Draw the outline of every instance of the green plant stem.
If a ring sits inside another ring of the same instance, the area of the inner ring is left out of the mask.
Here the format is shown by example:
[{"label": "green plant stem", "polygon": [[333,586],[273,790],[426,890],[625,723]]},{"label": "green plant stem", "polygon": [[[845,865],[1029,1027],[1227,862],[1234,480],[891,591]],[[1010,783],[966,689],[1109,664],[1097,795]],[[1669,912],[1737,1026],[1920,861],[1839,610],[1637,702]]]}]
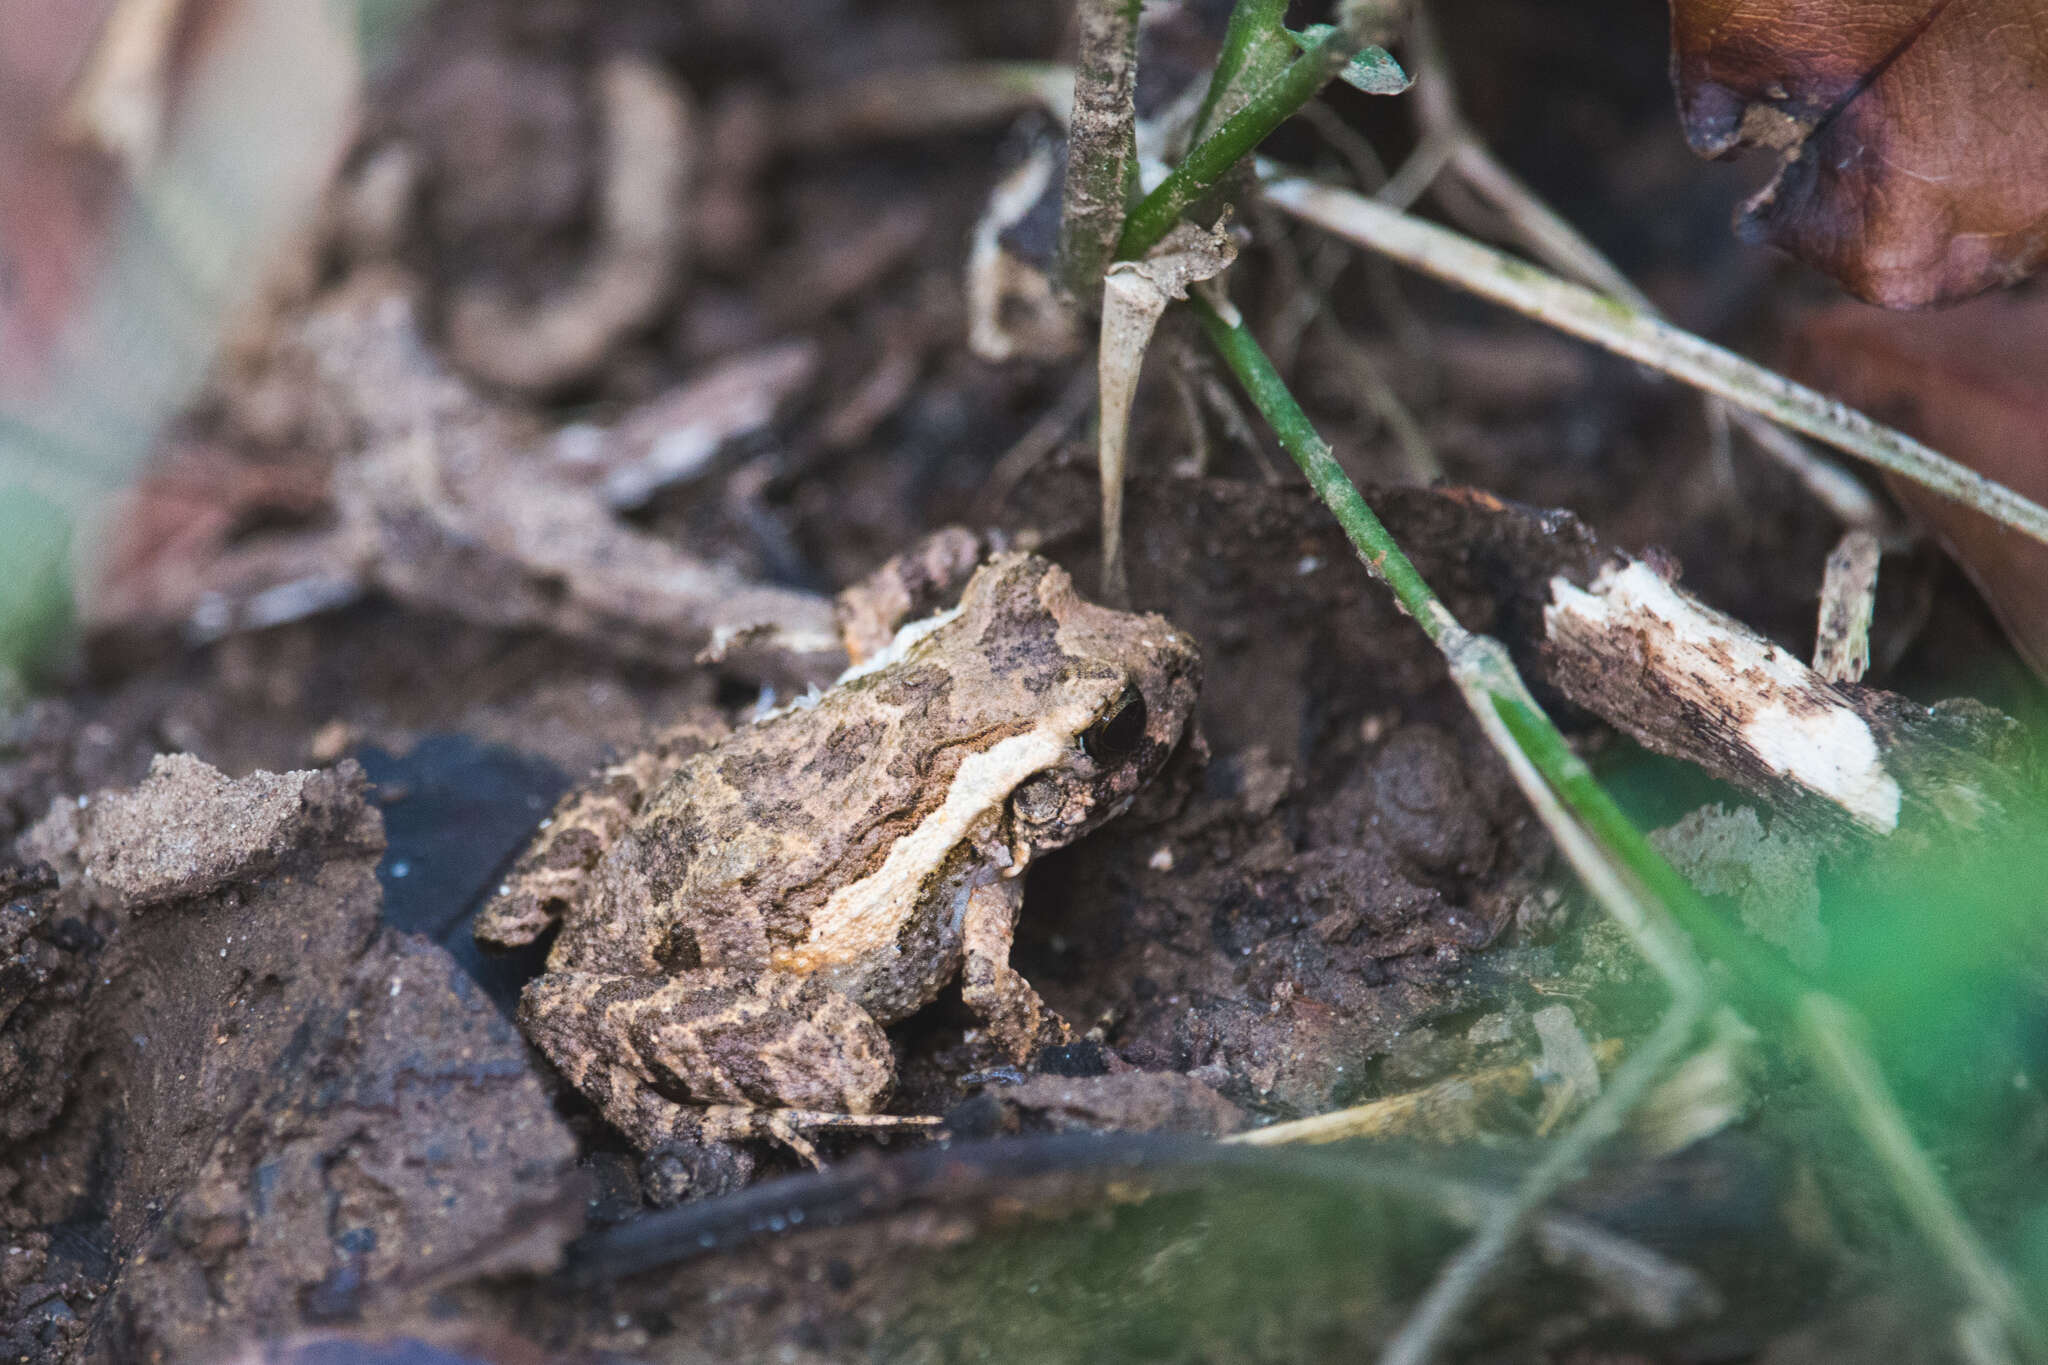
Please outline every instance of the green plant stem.
[{"label": "green plant stem", "polygon": [[[1452,674],[1512,769],[1536,774],[1541,791],[1522,783],[1575,867],[1676,993],[1673,1013],[1689,1012],[1707,1002],[1689,947],[1671,942],[1667,924],[1674,919],[1730,971],[1738,1003],[1765,1018],[1790,1022],[1817,1077],[1830,1088],[1888,1178],[1906,1214],[1942,1259],[1959,1287],[1996,1318],[2023,1359],[2048,1362],[2048,1335],[1963,1216],[1920,1148],[1859,1037],[1859,1023],[1847,1006],[1813,987],[1785,961],[1716,914],[1629,821],[1529,695],[1498,642],[1466,632],[1450,615],[1360,495],[1241,320],[1198,290],[1190,300],[1203,329],[1344,530],[1362,559],[1446,655]],[[1446,1296],[1470,1294],[1497,1260],[1506,1242],[1493,1238],[1472,1246]],[[1640,904],[1622,882],[1633,882],[1643,893]]]},{"label": "green plant stem", "polygon": [[1247,91],[1265,85],[1292,58],[1294,50],[1282,27],[1289,0],[1236,0],[1203,102],[1192,125],[1192,141],[1198,143],[1214,132],[1217,121],[1237,112]]},{"label": "green plant stem", "polygon": [[1388,585],[1404,610],[1414,618],[1433,642],[1440,643],[1457,624],[1357,490],[1261,348],[1234,313],[1228,319],[1205,293],[1192,294],[1193,308],[1206,333],[1319,496],[1329,508],[1373,575]]},{"label": "green plant stem", "polygon": [[1343,19],[1316,46],[1293,61],[1263,85],[1211,135],[1197,144],[1164,180],[1129,213],[1116,247],[1117,259],[1138,259],[1166,236],[1187,206],[1206,192],[1290,116],[1323,89],[1366,44],[1360,32],[1365,6],[1348,6]]}]

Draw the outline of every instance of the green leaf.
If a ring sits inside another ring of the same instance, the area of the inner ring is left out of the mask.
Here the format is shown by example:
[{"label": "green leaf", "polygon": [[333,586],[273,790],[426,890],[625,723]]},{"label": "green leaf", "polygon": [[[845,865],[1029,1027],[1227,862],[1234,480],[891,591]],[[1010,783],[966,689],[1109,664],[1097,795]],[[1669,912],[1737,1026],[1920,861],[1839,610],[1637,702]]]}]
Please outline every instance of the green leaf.
[{"label": "green leaf", "polygon": [[0,705],[10,684],[33,677],[69,633],[72,617],[69,577],[70,519],[65,511],[36,492],[18,485],[0,488]]},{"label": "green leaf", "polygon": [[[1367,47],[1354,56],[1338,79],[1364,93],[1375,95],[1395,95],[1405,92],[1413,83],[1413,79],[1386,50],[1378,47]],[[1288,37],[1305,53],[1334,29],[1330,24],[1315,24],[1298,31],[1287,30]]]}]

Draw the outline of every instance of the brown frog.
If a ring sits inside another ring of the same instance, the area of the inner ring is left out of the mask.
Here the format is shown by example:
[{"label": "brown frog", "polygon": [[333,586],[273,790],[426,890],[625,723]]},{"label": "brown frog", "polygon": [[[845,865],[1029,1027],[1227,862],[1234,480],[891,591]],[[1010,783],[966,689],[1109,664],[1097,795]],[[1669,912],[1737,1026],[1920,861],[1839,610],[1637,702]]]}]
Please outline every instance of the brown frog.
[{"label": "brown frog", "polygon": [[1009,552],[978,569],[956,609],[902,628],[886,651],[850,670],[827,692],[795,703],[719,739],[687,733],[611,769],[564,801],[476,925],[479,939],[498,946],[529,942],[560,922],[546,973],[527,986],[519,1016],[530,1037],[613,1124],[644,1149],[674,1140],[774,1136],[815,1161],[806,1131],[932,1122],[877,1114],[895,1079],[884,1025],[912,1015],[954,979],[994,1040],[1018,1060],[1067,1031],[1008,960],[1027,865],[1037,853],[1067,844],[1125,809],[1181,739],[1200,681],[1195,645],[1160,617],[1110,610],[1080,600],[1066,571],[1036,556]]}]

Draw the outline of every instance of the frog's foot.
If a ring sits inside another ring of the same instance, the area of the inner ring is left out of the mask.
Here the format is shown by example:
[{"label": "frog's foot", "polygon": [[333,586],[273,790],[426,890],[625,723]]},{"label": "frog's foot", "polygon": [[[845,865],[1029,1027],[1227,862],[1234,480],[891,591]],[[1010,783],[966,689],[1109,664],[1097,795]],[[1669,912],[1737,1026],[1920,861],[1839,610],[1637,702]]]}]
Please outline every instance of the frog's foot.
[{"label": "frog's foot", "polygon": [[598,880],[591,874],[601,856],[626,832],[647,796],[691,756],[717,741],[718,731],[700,723],[684,723],[663,732],[652,747],[601,770],[565,794],[491,900],[476,917],[473,934],[488,947],[511,948],[534,942],[588,896]]},{"label": "frog's foot", "polygon": [[926,1126],[935,1121],[875,1114],[893,1082],[893,1058],[886,1036],[867,1011],[815,978],[706,969],[661,978],[578,972],[550,972],[528,985],[521,1002],[520,1024],[575,1087],[596,1103],[605,1116],[643,1151],[672,1140],[774,1137],[816,1160],[801,1132],[844,1127],[887,1128]]},{"label": "frog's foot", "polygon": [[779,1141],[816,1169],[823,1169],[823,1162],[807,1134],[826,1131],[851,1131],[876,1132],[936,1129],[944,1121],[936,1116],[832,1113],[797,1109],[750,1110],[734,1106],[714,1106],[697,1111],[704,1136],[730,1141],[754,1138]]},{"label": "frog's foot", "polygon": [[984,1022],[989,1035],[1020,1065],[1039,1047],[1070,1042],[1072,1030],[1040,997],[1028,981],[1009,964],[1016,917],[1022,894],[1021,879],[1012,878],[972,889],[963,926],[962,996],[965,1002]]},{"label": "frog's foot", "polygon": [[815,1169],[824,1164],[808,1135],[820,1132],[932,1130],[944,1121],[938,1117],[843,1113],[794,1108],[760,1108],[729,1104],[700,1106],[676,1102],[644,1086],[629,1074],[605,1076],[587,1091],[609,1121],[641,1151],[653,1151],[667,1144],[768,1140],[784,1145]]}]

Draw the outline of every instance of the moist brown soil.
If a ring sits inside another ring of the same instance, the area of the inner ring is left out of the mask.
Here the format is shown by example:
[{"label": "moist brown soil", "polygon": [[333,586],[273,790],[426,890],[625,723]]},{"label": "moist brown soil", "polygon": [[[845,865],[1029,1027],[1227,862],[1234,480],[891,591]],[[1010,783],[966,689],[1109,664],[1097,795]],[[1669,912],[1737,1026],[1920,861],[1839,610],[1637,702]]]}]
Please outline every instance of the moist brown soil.
[{"label": "moist brown soil", "polygon": [[[533,961],[480,958],[464,920],[563,785],[683,718],[744,715],[792,669],[664,654],[541,591],[511,616],[474,563],[430,592],[392,576],[338,608],[194,645],[154,618],[102,625],[67,685],[8,714],[0,742],[0,1030],[0,1360],[367,1359],[402,1338],[426,1360],[1011,1359],[1317,1359],[1379,1340],[1457,1232],[1443,1180],[1496,1188],[1545,1121],[1532,1101],[1466,1115],[1495,1156],[1425,1181],[1382,1151],[1342,1178],[1313,1158],[1255,1175],[1197,1140],[1416,1089],[1537,1056],[1533,1015],[1562,1001],[1585,1039],[1621,1037],[1650,1018],[1656,997],[1577,894],[1420,633],[1376,586],[1269,440],[1210,420],[1203,471],[1166,368],[1221,381],[1191,330],[1169,317],[1137,408],[1127,526],[1132,600],[1192,632],[1207,662],[1196,735],[1134,812],[1031,871],[1016,961],[1081,1039],[1018,1070],[977,1042],[955,992],[896,1029],[899,1113],[943,1114],[955,1149],[832,1138],[822,1177],[765,1147],[630,1152],[523,1042],[504,1010]],[[603,165],[594,73],[618,52],[650,59],[691,91],[702,146],[686,279],[660,317],[552,393],[518,396],[453,370],[493,433],[618,423],[721,358],[800,340],[814,368],[780,413],[617,520],[635,535],[791,593],[830,594],[952,524],[1038,548],[1095,584],[1099,529],[1086,424],[1071,421],[1027,470],[1002,463],[1093,362],[983,362],[965,347],[967,242],[998,177],[1045,134],[1031,116],[873,133],[852,107],[802,123],[803,98],[856,78],[953,61],[1062,58],[1066,6],[446,0],[383,76],[345,179],[392,145],[418,158],[417,212],[372,262],[343,233],[165,441],[164,468],[198,448],[244,473],[201,489],[259,491],[224,521],[227,550],[319,535],[339,516],[320,491],[362,456],[362,414],[337,418],[293,331],[369,270],[404,272],[432,355],[453,297],[482,284],[531,301],[564,287],[589,257]],[[1582,577],[1604,544],[1671,556],[1693,591],[1804,655],[1832,523],[1783,472],[1745,445],[1716,455],[1694,397],[1550,333],[1353,258],[1327,289],[1339,325],[1420,416],[1453,491],[1398,487],[1399,451],[1357,396],[1353,353],[1292,322],[1312,241],[1262,221],[1231,283],[1339,454],[1461,621],[1528,656],[1551,576]],[[1440,5],[1471,115],[1502,156],[1691,328],[1740,344],[1769,337],[1811,283],[1727,236],[1743,174],[1693,162],[1670,115],[1658,21],[1642,6]],[[1751,1247],[1782,1244],[1808,1167],[1766,1135],[1732,1133],[1668,1159],[1621,1155],[1560,1210],[1710,1273],[1726,1315],[1681,1328],[1564,1260],[1536,1262],[1469,1333],[1474,1359],[1824,1358],[1858,1329],[1854,1279],[1808,1236],[1761,1277]],[[2033,688],[1955,573],[1931,557],[1887,565],[1874,645],[1882,684],[1928,699],[1962,691],[2025,713]],[[1224,7],[1189,2],[1155,26],[1146,70],[1203,69]],[[1387,110],[1341,92],[1332,107],[1398,152],[1410,136]],[[1329,1224],[1331,1208],[1399,1229],[1403,1255]],[[1622,747],[1581,712],[1559,713],[1595,758]],[[1277,150],[1312,163],[1328,148],[1289,127]],[[1252,1288],[1232,1299],[1215,1278],[1235,1254]],[[1367,300],[1400,296],[1398,325]]]}]

